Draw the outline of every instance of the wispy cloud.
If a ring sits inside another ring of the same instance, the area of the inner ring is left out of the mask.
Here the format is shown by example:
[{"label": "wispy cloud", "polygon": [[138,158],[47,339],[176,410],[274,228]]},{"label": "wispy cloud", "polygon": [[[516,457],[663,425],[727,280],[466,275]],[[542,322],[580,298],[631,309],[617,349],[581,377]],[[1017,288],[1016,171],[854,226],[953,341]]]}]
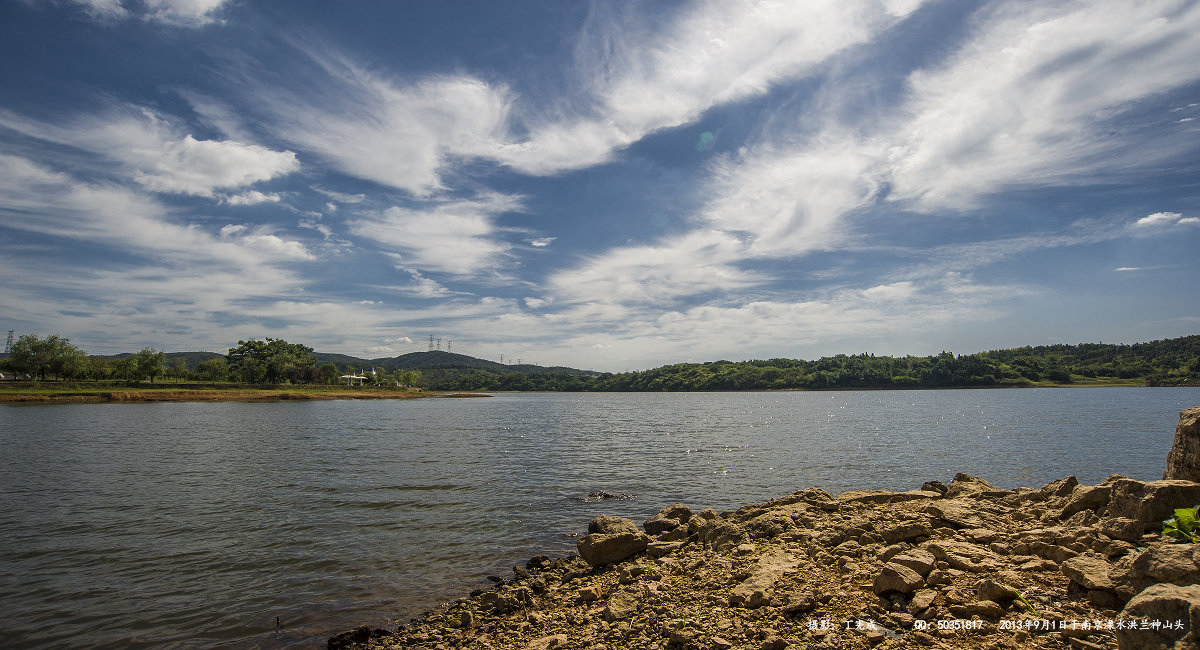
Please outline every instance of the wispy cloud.
[{"label": "wispy cloud", "polygon": [[84,8],[86,12],[95,18],[103,20],[112,20],[138,17],[144,20],[163,23],[181,27],[200,27],[217,21],[217,15],[228,0],[143,0],[132,2],[128,0],[72,0]]},{"label": "wispy cloud", "polygon": [[118,163],[122,175],[151,191],[212,197],[215,190],[240,188],[288,174],[300,169],[295,153],[288,151],[276,151],[257,145],[228,140],[199,140],[176,125],[167,117],[145,108],[121,106],[99,117],[79,116],[56,123],[43,122],[0,110],[0,125],[27,136],[76,148]]},{"label": "wispy cloud", "polygon": [[[516,169],[533,174],[548,174],[591,166],[608,161],[615,150],[621,149],[653,132],[693,122],[708,108],[766,94],[774,85],[809,75],[834,55],[867,42],[914,11],[922,1],[882,2],[875,0],[845,0],[834,2],[777,3],[711,0],[694,4],[664,27],[632,11],[597,4],[577,51],[578,97],[567,97],[549,118],[527,116],[529,138],[502,146],[495,158]],[[587,105],[585,110],[573,110],[572,105]]]},{"label": "wispy cloud", "polygon": [[744,256],[744,243],[736,237],[714,231],[697,231],[681,238],[665,241],[658,245],[620,247],[599,255],[577,268],[555,274],[549,280],[548,285],[562,303],[603,302],[665,305],[683,297],[714,292],[724,292],[751,286],[762,280],[758,274],[740,269],[735,263]]},{"label": "wispy cloud", "polygon": [[278,136],[316,154],[345,173],[407,191],[421,198],[446,188],[442,178],[454,160],[488,155],[505,133],[509,107],[508,91],[467,75],[447,75],[406,83],[376,74],[343,55],[309,48],[305,88],[262,87],[260,80],[254,80],[246,92],[256,97],[255,103],[269,113]]},{"label": "wispy cloud", "polygon": [[1075,185],[1118,180],[1131,169],[1157,165],[1196,148],[1195,143],[1160,131],[1156,137],[1112,128],[1112,119],[1138,108],[1134,102],[1200,79],[1200,44],[1193,36],[1200,28],[1200,5],[1162,0],[1155,2],[1010,3],[982,14],[968,41],[944,63],[913,73],[909,79],[910,97],[902,114],[908,116],[889,134],[890,200],[909,202],[924,210],[971,207],[987,194],[1006,188]]},{"label": "wispy cloud", "polygon": [[0,154],[0,217],[6,227],[75,239],[106,243],[120,250],[131,250],[142,256],[174,255],[183,260],[202,261],[222,261],[252,266],[264,261],[312,259],[303,244],[263,232],[244,233],[246,227],[236,226],[223,228],[219,238],[195,226],[175,224],[169,220],[170,210],[153,199],[122,187],[83,182],[63,173],[53,171],[24,158]]},{"label": "wispy cloud", "polygon": [[350,233],[373,240],[399,255],[402,266],[427,271],[437,271],[463,276],[474,276],[497,267],[502,263],[504,255],[513,246],[501,238],[501,230],[495,223],[496,217],[504,213],[522,210],[522,197],[499,194],[490,194],[473,199],[434,200],[407,207],[394,206],[376,214],[363,216],[347,222]]},{"label": "wispy cloud", "polygon": [[[1196,149],[1195,139],[1147,140],[1138,132],[1100,132],[1116,116],[1135,109],[1134,101],[1173,89],[1200,78],[1200,42],[1187,35],[1200,30],[1200,6],[1165,1],[1152,3],[1091,2],[1049,5],[1023,3],[980,14],[963,44],[944,61],[912,73],[901,109],[872,123],[845,125],[832,115],[804,115],[804,121],[783,121],[766,139],[715,161],[708,186],[713,196],[691,219],[708,238],[740,239],[744,245],[722,247],[719,253],[685,244],[689,238],[673,237],[656,246],[620,247],[597,256],[584,267],[557,275],[555,285],[583,290],[590,299],[638,300],[658,292],[676,297],[712,291],[714,282],[688,283],[686,273],[651,272],[620,274],[608,269],[640,268],[626,260],[651,258],[639,265],[647,269],[742,269],[761,259],[799,257],[812,252],[859,245],[848,233],[856,212],[897,204],[941,218],[951,218],[993,193],[1015,187],[1081,185],[1108,182],[1131,169],[1152,167]],[[934,257],[973,258],[971,265],[1046,246],[1067,246],[1112,238],[1116,230],[1103,233],[1074,232],[1047,238],[1028,237],[932,252]],[[771,279],[769,275],[739,270],[728,275],[746,286]],[[1189,219],[1166,213],[1148,218],[1147,224],[1189,224]],[[581,281],[604,274],[627,282]],[[643,281],[654,288],[630,289]],[[700,273],[707,278],[724,274]]]}]

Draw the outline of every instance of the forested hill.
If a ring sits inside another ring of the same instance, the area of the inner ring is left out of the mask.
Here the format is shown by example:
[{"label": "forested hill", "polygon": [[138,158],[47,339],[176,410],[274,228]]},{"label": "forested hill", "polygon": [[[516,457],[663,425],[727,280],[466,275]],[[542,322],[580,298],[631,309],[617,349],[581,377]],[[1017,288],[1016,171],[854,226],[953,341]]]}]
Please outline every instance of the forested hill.
[{"label": "forested hill", "polygon": [[960,356],[948,352],[926,357],[894,357],[866,354],[829,356],[814,361],[783,359],[676,364],[643,371],[594,375],[515,371],[512,367],[463,369],[430,378],[429,388],[448,390],[679,391],[730,390],[965,387],[1114,383],[1142,385],[1200,385],[1200,335],[1130,345],[1104,344],[1055,345],[996,350]]},{"label": "forested hill", "polygon": [[[831,356],[815,360],[779,359],[676,364],[647,370],[612,374],[561,367],[508,364],[442,351],[416,352],[389,358],[366,359],[311,351],[313,365],[336,364],[333,373],[380,371],[372,377],[400,371],[419,370],[420,385],[436,390],[658,391],[970,387],[1116,383],[1139,385],[1200,385],[1200,334],[1186,337],[1128,345],[1092,343],[1014,348],[961,355],[944,352],[938,355],[893,357],[864,354]],[[197,370],[201,362],[227,358],[212,352],[165,353],[169,377]],[[133,355],[117,355],[107,359],[122,359]]]}]

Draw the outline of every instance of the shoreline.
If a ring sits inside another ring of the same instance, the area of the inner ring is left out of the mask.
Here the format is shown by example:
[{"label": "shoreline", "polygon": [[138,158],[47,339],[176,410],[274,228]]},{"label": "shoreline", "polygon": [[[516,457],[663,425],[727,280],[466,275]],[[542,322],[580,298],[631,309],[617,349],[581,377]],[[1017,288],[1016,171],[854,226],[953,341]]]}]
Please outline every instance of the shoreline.
[{"label": "shoreline", "polygon": [[0,384],[0,404],[78,403],[151,402],[281,401],[302,400],[358,400],[487,397],[494,393],[611,393],[615,394],[656,393],[819,392],[902,391],[1091,388],[1117,387],[1138,388],[1171,388],[1192,386],[1167,386],[1125,383],[1096,382],[1063,384],[1001,384],[981,386],[825,388],[817,389],[797,388],[740,390],[652,391],[548,391],[526,390],[448,391],[406,391],[402,390],[325,387],[216,387],[194,388],[176,385],[165,387],[148,386],[131,388],[111,387],[89,389],[66,389],[25,385],[15,389]]},{"label": "shoreline", "polygon": [[369,400],[488,397],[486,393],[326,389],[308,390],[302,389],[254,389],[234,388],[226,389],[137,388],[127,389],[85,391],[7,392],[0,390],[0,404],[96,403],[200,402],[221,402],[225,401],[248,402],[326,400]]},{"label": "shoreline", "polygon": [[[491,577],[493,584],[389,631],[363,626],[329,638],[330,649],[465,648],[512,650],[559,648],[686,650],[821,648],[1027,648],[1080,649],[1140,647],[1185,647],[1198,639],[1200,619],[1179,608],[1176,590],[1185,589],[1200,604],[1200,545],[1167,542],[1161,532],[1165,512],[1200,503],[1200,483],[1179,480],[1146,482],[1115,475],[1096,485],[1081,485],[1072,475],[1038,488],[998,489],[983,479],[959,473],[948,486],[934,480],[910,491],[852,490],[835,497],[816,487],[724,514],[672,504],[641,525],[624,518],[596,516],[578,545],[579,554],[557,559],[536,555],[506,579]],[[1139,629],[1136,621],[1167,620],[1181,629]]]}]

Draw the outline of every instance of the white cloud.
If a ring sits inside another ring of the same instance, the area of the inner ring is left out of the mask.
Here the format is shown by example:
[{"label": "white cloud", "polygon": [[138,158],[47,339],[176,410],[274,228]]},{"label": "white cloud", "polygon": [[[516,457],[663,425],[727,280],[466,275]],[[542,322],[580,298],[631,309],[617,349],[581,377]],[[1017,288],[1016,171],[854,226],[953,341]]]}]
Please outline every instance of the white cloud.
[{"label": "white cloud", "polygon": [[787,256],[833,247],[841,238],[838,228],[840,219],[851,210],[868,205],[878,194],[878,161],[867,146],[846,135],[830,133],[802,148],[782,151],[770,146],[759,147],[736,158],[723,158],[714,163],[711,188],[714,196],[700,212],[699,219],[706,227],[747,234],[750,242],[748,255],[767,257]]},{"label": "white cloud", "polygon": [[744,243],[737,238],[717,231],[696,231],[683,237],[666,240],[660,244],[616,248],[599,255],[575,269],[558,273],[549,279],[549,286],[560,302],[603,302],[661,304],[686,296],[710,292],[722,292],[752,286],[762,280],[757,274],[739,269],[734,263],[744,257]]},{"label": "white cloud", "polygon": [[1200,5],[1182,5],[1174,0],[1132,3],[1114,0],[1058,3],[1014,2],[982,15],[973,37],[943,64],[910,75],[907,118],[896,125],[889,160],[892,199],[909,201],[925,210],[972,207],[984,195],[1007,187],[1075,185],[1122,178],[1132,168],[1149,166],[1175,157],[1196,146],[1185,139],[1151,140],[1105,127],[1110,119],[1134,108],[1133,102],[1200,79],[1200,44],[1194,36],[1200,29]]},{"label": "white cloud", "polygon": [[697,3],[660,31],[649,31],[654,22],[630,12],[619,15],[604,13],[607,5],[595,5],[596,12],[585,31],[579,51],[579,78],[586,80],[581,90],[593,110],[572,112],[569,99],[549,120],[529,119],[530,138],[504,146],[495,154],[498,160],[530,174],[548,174],[607,162],[613,151],[627,146],[654,131],[693,122],[708,108],[765,94],[773,85],[806,76],[839,52],[868,41],[917,8],[921,0],[881,3],[874,0],[830,0],[795,3],[710,0]]},{"label": "white cloud", "polygon": [[432,201],[415,208],[394,206],[377,215],[364,217],[347,222],[351,233],[377,241],[399,254],[404,267],[444,272],[462,276],[471,276],[498,266],[511,245],[499,238],[499,230],[494,219],[502,213],[521,210],[521,197],[490,193],[477,199]]},{"label": "white cloud", "polygon": [[79,240],[104,243],[143,255],[170,255],[182,261],[233,263],[250,269],[264,262],[313,258],[303,245],[265,232],[249,233],[246,226],[226,225],[216,238],[194,225],[183,225],[171,222],[169,210],[149,197],[122,187],[84,182],[21,157],[0,154],[0,216],[7,227]]},{"label": "white cloud", "polygon": [[127,17],[128,13],[122,5],[122,0],[75,0],[76,3],[82,5],[87,13],[93,17],[99,19],[115,19]]},{"label": "white cloud", "polygon": [[556,237],[544,237],[542,238],[536,238],[530,241],[531,246],[542,248],[547,247],[556,239]]},{"label": "white cloud", "polygon": [[227,204],[234,205],[255,205],[263,203],[277,203],[281,201],[281,196],[277,193],[265,193],[254,190],[228,196],[224,199]]},{"label": "white cloud", "polygon": [[420,298],[430,298],[450,296],[454,293],[433,279],[426,277],[416,269],[406,269],[400,268],[405,272],[409,273],[413,281],[411,285],[406,287],[395,287],[398,289]]},{"label": "white cloud", "polygon": [[215,14],[226,4],[227,0],[143,0],[148,11],[146,15],[147,19],[158,21],[174,25],[196,27],[208,24],[216,20]]},{"label": "white cloud", "polygon": [[228,141],[211,141],[197,140],[187,133],[180,141],[162,140],[112,152],[113,156],[123,161],[133,172],[133,178],[148,189],[159,192],[212,196],[213,190],[241,187],[291,173],[300,167],[293,152],[276,152],[260,146]]},{"label": "white cloud", "polygon": [[1177,226],[1187,226],[1200,224],[1200,218],[1194,217],[1183,217],[1182,213],[1170,212],[1158,212],[1139,219],[1132,224],[1133,228],[1141,230],[1159,229]]},{"label": "white cloud", "polygon": [[[324,74],[309,72],[303,91],[249,89],[276,118],[274,124],[279,136],[313,152],[346,173],[424,196],[444,188],[441,177],[453,159],[485,156],[503,136],[509,109],[507,91],[466,75],[436,77],[408,85],[381,77],[339,56],[310,53]],[[320,190],[336,200],[345,196]]]},{"label": "white cloud", "polygon": [[140,2],[130,2],[126,0],[73,0],[78,4],[82,5],[91,16],[98,19],[118,19],[136,16],[146,20],[182,27],[201,27],[217,20],[216,16],[228,0],[140,0]]},{"label": "white cloud", "polygon": [[222,227],[219,231],[219,236],[223,239],[227,239],[248,230],[248,226],[243,224],[229,224]]},{"label": "white cloud", "polygon": [[[969,208],[989,194],[1013,186],[1077,185],[1111,180],[1133,168],[1146,168],[1196,149],[1195,139],[1149,140],[1131,132],[1101,131],[1110,119],[1134,108],[1133,102],[1200,79],[1200,41],[1189,36],[1200,30],[1200,4],[1183,8],[1167,0],[1155,2],[1018,3],[978,15],[969,39],[943,63],[912,74],[900,111],[852,129],[823,113],[805,114],[803,123],[766,133],[764,141],[714,161],[708,189],[713,196],[692,218],[706,237],[740,238],[746,245],[723,247],[718,254],[681,244],[687,237],[663,240],[659,245],[620,247],[554,279],[556,288],[578,290],[577,299],[640,300],[701,294],[714,289],[710,282],[690,283],[688,269],[710,268],[735,269],[757,258],[786,258],[847,245],[852,214],[885,199],[930,213]],[[935,264],[922,264],[920,278],[940,269],[969,268],[1025,250],[1108,239],[1117,231],[1073,232],[1038,242],[1032,238],[979,244],[972,252],[962,245],[934,252]],[[831,40],[841,43],[857,42],[851,31],[832,30]],[[732,276],[744,287],[764,279],[737,270]],[[1163,215],[1148,217],[1144,226],[1169,220]],[[1176,215],[1171,223],[1186,223]]]},{"label": "white cloud", "polygon": [[360,203],[367,198],[365,194],[361,193],[352,194],[344,193],[326,189],[314,185],[311,189],[326,196],[339,204],[355,204]]},{"label": "white cloud", "polygon": [[78,148],[120,163],[120,173],[152,191],[212,197],[214,190],[238,188],[292,173],[300,168],[294,152],[274,151],[262,146],[229,140],[199,140],[184,132],[167,118],[147,109],[134,107],[122,107],[100,117],[81,117],[55,124],[30,119],[0,110],[0,125],[32,137]]}]

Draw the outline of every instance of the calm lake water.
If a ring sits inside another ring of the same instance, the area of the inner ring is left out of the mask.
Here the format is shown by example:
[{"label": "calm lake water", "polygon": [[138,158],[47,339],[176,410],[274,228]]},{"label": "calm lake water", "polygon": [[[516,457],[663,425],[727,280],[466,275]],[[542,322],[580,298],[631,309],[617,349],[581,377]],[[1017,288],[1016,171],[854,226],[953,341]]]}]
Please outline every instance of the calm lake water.
[{"label": "calm lake water", "polygon": [[[591,517],[602,512],[643,520],[670,503],[729,510],[815,485],[834,493],[856,488],[911,489],[932,478],[948,482],[959,470],[984,477],[1000,487],[1037,486],[1072,473],[1088,484],[1118,472],[1144,480],[1160,479],[1180,410],[1200,403],[1200,388],[1083,388],[1003,390],[628,394],[502,394],[491,398],[346,402],[104,404],[0,407],[0,627],[8,647],[321,647],[328,635],[364,623],[385,625],[459,596],[537,553],[567,554]],[[637,495],[630,500],[590,501],[586,496],[599,491]]]}]

